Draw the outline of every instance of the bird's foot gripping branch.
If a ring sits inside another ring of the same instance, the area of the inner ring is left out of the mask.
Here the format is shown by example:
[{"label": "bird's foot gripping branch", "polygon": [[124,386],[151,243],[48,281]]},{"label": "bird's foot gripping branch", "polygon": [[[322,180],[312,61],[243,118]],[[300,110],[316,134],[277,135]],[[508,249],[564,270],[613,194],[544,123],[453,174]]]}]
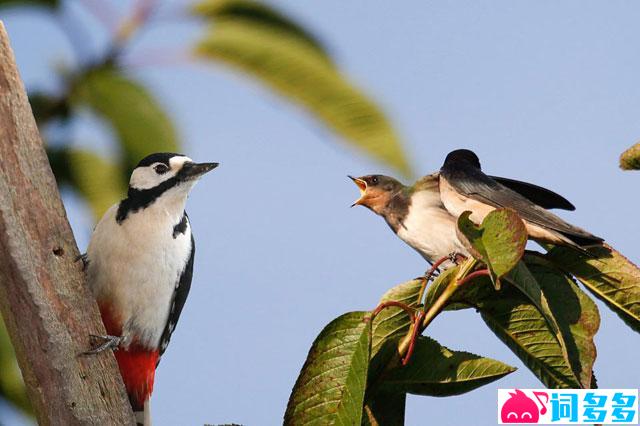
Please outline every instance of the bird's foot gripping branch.
[{"label": "bird's foot gripping branch", "polygon": [[435,317],[443,312],[474,308],[489,328],[546,387],[553,388],[592,388],[596,386],[592,368],[597,355],[593,338],[599,327],[600,320],[597,306],[578,285],[579,280],[591,292],[602,299],[636,331],[640,331],[640,270],[614,250],[606,246],[591,249],[592,257],[569,248],[550,247],[547,253],[525,252],[527,237],[525,227],[514,211],[499,209],[488,215],[479,227],[472,224],[465,213],[458,219],[458,234],[474,257],[443,270],[428,288],[427,277],[421,277],[393,287],[381,299],[377,308],[371,312],[350,312],[337,318],[327,325],[315,340],[292,392],[285,415],[285,425],[303,425],[321,420],[328,424],[400,425],[404,423],[404,408],[407,394],[444,397],[465,393],[501,378],[517,369],[499,361],[462,351],[451,350],[422,334]]}]

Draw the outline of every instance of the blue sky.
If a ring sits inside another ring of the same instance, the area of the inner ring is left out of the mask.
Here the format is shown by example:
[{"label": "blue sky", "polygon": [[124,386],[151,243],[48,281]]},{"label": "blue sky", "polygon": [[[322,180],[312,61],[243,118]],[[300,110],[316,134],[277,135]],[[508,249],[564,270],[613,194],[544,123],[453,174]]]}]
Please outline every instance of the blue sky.
[{"label": "blue sky", "polygon": [[[192,291],[178,328],[158,370],[152,403],[155,425],[237,422],[252,425],[280,424],[289,393],[313,339],[325,324],[345,311],[372,309],[384,291],[425,271],[424,261],[392,234],[382,220],[363,208],[348,209],[358,192],[345,175],[391,171],[356,152],[300,110],[249,80],[217,64],[179,64],[136,68],[133,74],[145,82],[174,116],[187,154],[198,161],[218,161],[223,164],[194,189],[188,205],[198,247]],[[450,1],[436,2],[304,1],[270,1],[304,23],[324,40],[342,69],[384,107],[402,137],[413,167],[422,175],[436,170],[449,150],[464,147],[477,151],[487,172],[534,182],[564,194],[578,208],[562,217],[601,236],[633,261],[640,261],[638,218],[640,174],[617,169],[618,155],[640,137],[640,34],[637,27],[640,3],[625,1]],[[440,399],[409,396],[406,424],[494,424],[496,417],[496,388],[534,388],[542,385],[488,329],[477,314],[469,310],[441,315],[426,332],[448,347],[490,356],[520,368],[504,379],[463,396]],[[73,62],[72,51],[61,30],[43,13],[2,13],[9,32],[26,86],[55,89],[51,67]],[[637,362],[640,339],[600,302],[602,320],[595,369],[600,387],[637,388],[640,384]],[[198,37],[199,26],[181,23],[157,25],[142,34],[129,51],[132,59],[145,59],[144,52],[177,51]],[[74,143],[110,153],[108,130],[88,117],[74,126]],[[65,199],[80,249],[86,248],[92,221],[86,208],[68,193]],[[69,8],[90,28],[88,46],[103,47],[107,33],[76,4]],[[185,2],[166,2],[163,8],[165,17]]]}]

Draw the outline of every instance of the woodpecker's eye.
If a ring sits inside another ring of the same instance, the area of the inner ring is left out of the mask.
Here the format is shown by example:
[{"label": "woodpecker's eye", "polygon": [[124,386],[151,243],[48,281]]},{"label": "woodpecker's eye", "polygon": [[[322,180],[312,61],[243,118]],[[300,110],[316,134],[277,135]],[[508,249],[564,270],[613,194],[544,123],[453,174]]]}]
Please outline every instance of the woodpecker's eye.
[{"label": "woodpecker's eye", "polygon": [[159,164],[155,166],[154,165],[154,169],[157,174],[162,174],[166,173],[169,169],[165,164]]},{"label": "woodpecker's eye", "polygon": [[372,185],[376,185],[380,182],[379,181],[377,176],[373,176],[371,179],[371,183]]}]

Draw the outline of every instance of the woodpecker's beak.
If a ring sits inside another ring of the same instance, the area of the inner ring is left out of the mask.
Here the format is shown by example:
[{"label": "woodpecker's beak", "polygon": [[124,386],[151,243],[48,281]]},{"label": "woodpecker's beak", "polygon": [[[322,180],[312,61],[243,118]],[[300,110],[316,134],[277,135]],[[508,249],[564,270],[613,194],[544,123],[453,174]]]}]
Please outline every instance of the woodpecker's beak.
[{"label": "woodpecker's beak", "polygon": [[361,205],[364,201],[364,200],[366,193],[367,188],[367,184],[364,180],[359,178],[355,178],[349,175],[348,176],[358,187],[360,191],[360,198],[355,201],[351,206],[352,207],[356,206],[357,205]]},{"label": "woodpecker's beak", "polygon": [[184,181],[195,180],[201,177],[201,176],[219,166],[219,163],[203,163],[185,162],[177,176],[179,177],[179,179]]}]

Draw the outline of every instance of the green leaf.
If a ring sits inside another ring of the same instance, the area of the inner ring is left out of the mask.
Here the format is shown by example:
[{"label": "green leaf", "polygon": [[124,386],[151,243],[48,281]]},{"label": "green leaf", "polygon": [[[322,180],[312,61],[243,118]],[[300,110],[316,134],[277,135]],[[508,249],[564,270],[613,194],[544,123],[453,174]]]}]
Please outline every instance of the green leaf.
[{"label": "green leaf", "polygon": [[[368,382],[375,386],[381,373],[390,365],[400,361],[398,350],[400,340],[406,336],[412,323],[408,314],[401,308],[391,306],[381,311],[374,319],[372,325],[372,348]],[[418,307],[418,296],[423,280],[415,279],[395,286],[385,293],[380,300],[380,304],[385,302],[392,301],[403,303],[413,308]]]},{"label": "green leaf", "polygon": [[107,209],[120,200],[126,192],[126,183],[123,178],[125,172],[123,168],[116,165],[88,150],[69,148],[58,148],[48,147],[47,152],[52,169],[59,185],[68,185],[82,195],[91,208],[95,218],[99,219]]},{"label": "green leaf", "polygon": [[548,324],[550,329],[555,335],[568,361],[569,361],[569,356],[566,343],[567,337],[563,331],[558,325],[555,314],[551,309],[547,298],[540,284],[522,261],[519,261],[516,267],[510,272],[506,278],[509,282],[521,291],[534,305],[545,318]]},{"label": "green leaf", "polygon": [[637,143],[631,147],[621,154],[620,159],[620,167],[624,170],[640,170],[640,143]]},{"label": "green leaf", "polygon": [[[372,355],[377,354],[383,344],[389,341],[396,340],[406,335],[412,322],[406,312],[400,308],[396,307],[388,307],[379,313],[373,322],[372,333]],[[418,308],[418,296],[423,280],[421,279],[415,279],[396,286],[387,291],[381,298],[379,304],[391,301],[403,303],[413,308]]]},{"label": "green leaf", "polygon": [[326,60],[330,63],[330,60],[322,43],[312,34],[300,25],[282,13],[263,3],[250,0],[203,0],[193,6],[192,11],[195,15],[211,20],[215,24],[223,20],[233,20],[243,22],[248,25],[252,25],[263,26],[265,30],[279,31],[285,33],[301,41],[306,43],[311,47],[315,49],[318,54],[326,56]]},{"label": "green leaf", "polygon": [[128,78],[115,69],[99,69],[83,75],[74,85],[71,97],[72,104],[88,107],[110,124],[120,144],[125,165],[128,170],[133,169],[140,159],[153,152],[178,152],[179,143],[171,119],[154,98],[142,85]]},{"label": "green leaf", "polygon": [[422,336],[417,340],[414,354],[411,363],[404,367],[393,370],[385,380],[385,385],[395,389],[418,395],[443,397],[462,394],[499,379],[515,371],[516,369],[501,362],[489,358],[485,358],[466,352],[452,351],[430,338]]},{"label": "green leaf", "polygon": [[196,56],[206,59],[221,61],[257,79],[278,93],[300,104],[353,145],[372,157],[395,168],[406,176],[410,175],[410,169],[397,136],[387,119],[379,107],[351,84],[333,67],[327,64],[326,58],[307,42],[288,32],[237,20],[222,20],[209,28],[204,37],[195,47]]},{"label": "green leaf", "polygon": [[[454,279],[459,272],[460,266],[452,266],[441,272],[437,279],[428,287],[425,298],[425,306],[429,307],[434,304],[437,299],[450,283],[451,279]],[[445,306],[444,310],[457,310],[469,308],[468,305],[450,300],[448,305]]]},{"label": "green leaf", "polygon": [[0,8],[9,7],[32,7],[34,6],[39,7],[43,7],[51,9],[55,9],[59,6],[60,2],[59,0],[0,0]]},{"label": "green leaf", "polygon": [[483,319],[489,327],[522,361],[541,381],[546,386],[550,388],[581,388],[580,383],[573,370],[561,345],[556,338],[557,334],[551,329],[545,317],[528,298],[513,286],[506,286],[497,292],[487,277],[480,277],[453,295],[452,302],[464,303],[474,307],[480,312]]},{"label": "green leaf", "polygon": [[384,388],[379,388],[373,396],[367,398],[362,421],[362,425],[367,426],[404,426],[406,399],[406,393],[393,390],[388,390]]},{"label": "green leaf", "polygon": [[527,256],[528,267],[541,287],[548,300],[550,310],[553,312],[563,335],[571,364],[574,372],[584,388],[592,388],[596,387],[593,371],[593,365],[595,361],[597,352],[593,339],[599,328],[600,322],[600,316],[596,304],[582,291],[571,277],[565,275],[549,262],[536,256]]},{"label": "green leaf", "polygon": [[509,273],[523,256],[528,237],[525,226],[516,212],[510,209],[496,209],[488,214],[484,219],[480,227],[476,227],[469,219],[471,211],[464,212],[458,219],[458,234],[461,240],[468,245],[472,254],[487,265],[492,273],[492,278],[499,289],[499,279]]},{"label": "green leaf", "polygon": [[32,415],[33,413],[27,394],[26,388],[23,380],[22,375],[16,360],[14,350],[4,323],[0,316],[0,398],[9,402],[21,410],[26,414]]},{"label": "green leaf", "polygon": [[625,323],[635,331],[640,332],[640,269],[614,249],[606,246],[589,249],[596,257],[588,258],[568,248],[562,247],[554,247],[546,254],[546,258],[562,269],[572,274],[592,293],[602,301],[619,316],[623,319]]},{"label": "green leaf", "polygon": [[285,425],[335,424],[340,425],[354,425],[361,424],[370,352],[370,343],[371,329],[370,322],[365,320],[367,312],[352,312],[340,316],[325,327],[313,343],[305,363],[290,396],[284,420]]},{"label": "green leaf", "polygon": [[544,385],[550,388],[581,388],[580,384],[564,354],[562,348],[544,317],[523,295],[513,289],[505,289],[508,294],[502,296],[494,302],[484,302],[480,310],[483,319],[494,333],[510,348]]}]

